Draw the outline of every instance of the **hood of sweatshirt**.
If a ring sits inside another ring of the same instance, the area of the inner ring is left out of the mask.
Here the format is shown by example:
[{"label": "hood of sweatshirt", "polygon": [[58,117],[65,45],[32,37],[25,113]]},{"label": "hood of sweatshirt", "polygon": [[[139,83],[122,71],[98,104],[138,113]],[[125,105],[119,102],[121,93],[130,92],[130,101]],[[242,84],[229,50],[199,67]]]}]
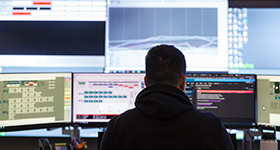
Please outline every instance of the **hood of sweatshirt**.
[{"label": "hood of sweatshirt", "polygon": [[149,86],[141,91],[136,98],[135,106],[140,112],[146,116],[150,116],[149,117],[163,120],[172,119],[187,111],[195,110],[189,99],[185,94],[185,93],[180,90],[177,88],[169,85],[161,84],[156,84],[154,85]]}]

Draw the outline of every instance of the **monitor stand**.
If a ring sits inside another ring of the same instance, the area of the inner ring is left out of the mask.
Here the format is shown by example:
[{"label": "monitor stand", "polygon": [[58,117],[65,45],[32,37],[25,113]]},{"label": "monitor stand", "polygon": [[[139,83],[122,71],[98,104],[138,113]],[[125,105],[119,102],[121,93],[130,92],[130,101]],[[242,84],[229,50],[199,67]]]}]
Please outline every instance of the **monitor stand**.
[{"label": "monitor stand", "polygon": [[[71,139],[71,144],[67,144],[66,143],[67,149],[72,149],[70,150],[74,149],[74,147],[82,146],[83,149],[87,149],[84,147],[88,147],[86,146],[86,142],[82,141],[81,140],[79,126],[77,125],[73,125],[73,127],[69,126],[62,127],[62,134],[65,135],[70,135]],[[47,142],[50,148],[51,146],[51,149],[49,150],[51,150],[55,147],[53,146],[49,143],[49,142],[47,138],[41,138],[40,140],[39,138],[39,143],[41,143],[43,142],[46,145]],[[59,128],[47,128],[47,131],[51,131]],[[39,144],[40,147],[42,147],[42,144],[41,145]]]},{"label": "monitor stand", "polygon": [[80,130],[79,131],[78,125],[74,125],[73,128],[73,129],[72,131],[69,127],[68,129],[65,127],[62,128],[62,134],[66,135],[70,135],[72,144],[77,143],[81,143]]}]

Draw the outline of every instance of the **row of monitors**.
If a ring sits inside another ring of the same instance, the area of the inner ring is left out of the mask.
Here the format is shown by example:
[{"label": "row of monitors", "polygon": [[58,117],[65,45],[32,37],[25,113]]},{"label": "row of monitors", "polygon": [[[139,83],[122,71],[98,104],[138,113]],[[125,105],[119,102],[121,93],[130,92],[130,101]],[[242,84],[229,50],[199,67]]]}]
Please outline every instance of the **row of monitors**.
[{"label": "row of monitors", "polygon": [[[125,111],[134,107],[135,98],[140,91],[145,88],[144,81],[143,81],[145,74],[141,73],[132,73],[128,74],[122,73],[73,73],[27,73],[25,74],[0,74],[0,131],[17,130],[30,128],[59,126],[69,124],[90,125],[88,126],[105,125],[113,117],[118,115]],[[210,112],[221,118],[224,124],[229,127],[238,126],[250,126],[259,125],[280,126],[280,76],[258,76],[251,74],[204,73],[187,73],[186,86],[185,92],[195,107],[199,110],[205,112]]]}]

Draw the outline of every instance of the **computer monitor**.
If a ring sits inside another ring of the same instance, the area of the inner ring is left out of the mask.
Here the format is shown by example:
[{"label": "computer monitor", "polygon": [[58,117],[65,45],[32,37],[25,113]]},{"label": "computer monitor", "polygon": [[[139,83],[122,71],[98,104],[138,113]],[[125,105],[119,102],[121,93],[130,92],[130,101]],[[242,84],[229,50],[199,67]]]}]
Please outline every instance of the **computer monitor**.
[{"label": "computer monitor", "polygon": [[25,74],[0,74],[0,131],[28,129],[60,126],[67,123],[71,123],[72,86],[72,73],[27,73]]},{"label": "computer monitor", "polygon": [[258,118],[257,121],[258,125],[269,126],[280,126],[280,88],[279,90],[280,82],[280,76],[266,75],[261,75],[257,76],[257,83],[258,81],[257,88],[257,104],[258,102],[257,113]]},{"label": "computer monitor", "polygon": [[[5,66],[14,67],[12,68],[21,67],[27,68],[30,70],[37,67],[51,70],[53,71],[57,67],[68,71],[65,72],[81,69],[104,68],[105,64],[105,50],[106,20],[107,0],[78,0],[74,1],[48,0],[23,1],[21,0],[1,0],[0,7],[0,64],[1,67]],[[15,62],[14,60],[20,60]]]},{"label": "computer monitor", "polygon": [[255,107],[256,79],[255,75],[247,74],[238,74],[216,73],[188,73],[186,81],[186,93],[195,107],[199,110],[206,112],[210,112],[219,117],[226,126],[230,127],[247,126],[251,126],[255,125]]},{"label": "computer monitor", "polygon": [[[229,72],[234,73],[252,73],[260,75],[274,74],[276,75],[280,74],[280,67],[278,64],[278,57],[280,54],[279,48],[278,39],[280,32],[279,25],[280,27],[280,18],[277,16],[280,12],[280,8],[229,8],[228,15],[229,42],[228,51],[229,68]],[[270,4],[274,2],[270,2],[262,1],[264,5],[261,6],[265,7],[265,4]],[[250,3],[251,5],[258,4],[258,2]]]},{"label": "computer monitor", "polygon": [[[144,62],[147,51],[155,45],[164,44],[174,45],[186,55],[186,59],[188,66],[188,70],[195,71],[205,70],[206,71],[228,71],[227,46],[228,46],[227,35],[227,21],[228,1],[226,0],[171,0],[166,1],[154,0],[145,1],[111,0],[108,4],[108,19],[106,41],[108,45],[106,48],[106,70],[109,72],[113,70],[145,70]],[[128,55],[131,57],[126,57]]]},{"label": "computer monitor", "polygon": [[112,117],[117,116],[127,110],[135,107],[134,105],[135,99],[137,95],[144,87],[144,78],[145,74],[136,74],[132,73],[128,74],[123,73],[117,74],[95,73],[87,73],[89,74],[81,73],[74,73],[73,78],[73,93],[74,91],[73,98],[73,123],[81,123],[85,125],[92,123],[101,123],[108,122]]}]

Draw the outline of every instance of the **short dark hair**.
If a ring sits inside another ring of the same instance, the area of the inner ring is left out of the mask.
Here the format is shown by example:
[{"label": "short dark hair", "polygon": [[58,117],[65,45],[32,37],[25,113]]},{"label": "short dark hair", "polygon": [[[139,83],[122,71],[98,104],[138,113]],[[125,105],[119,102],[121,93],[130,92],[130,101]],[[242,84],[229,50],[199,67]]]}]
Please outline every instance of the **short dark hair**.
[{"label": "short dark hair", "polygon": [[176,86],[179,82],[181,77],[185,75],[186,71],[186,63],[185,58],[183,54],[180,50],[175,47],[171,45],[160,45],[154,47],[150,49],[146,56],[146,78],[147,82],[150,86],[152,84],[161,83],[170,84]]}]

